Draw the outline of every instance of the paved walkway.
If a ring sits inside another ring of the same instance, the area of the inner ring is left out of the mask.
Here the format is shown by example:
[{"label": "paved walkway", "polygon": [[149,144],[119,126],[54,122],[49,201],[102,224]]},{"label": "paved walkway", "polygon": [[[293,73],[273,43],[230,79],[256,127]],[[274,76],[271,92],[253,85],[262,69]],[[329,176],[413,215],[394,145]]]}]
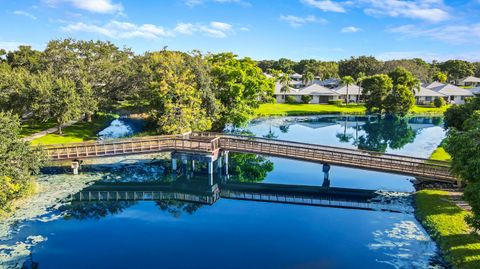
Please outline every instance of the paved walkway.
[{"label": "paved walkway", "polygon": [[463,193],[459,191],[449,191],[450,196],[450,200],[455,204],[461,208],[468,211],[471,211],[471,206],[462,198]]},{"label": "paved walkway", "polygon": [[[58,132],[58,128],[56,127],[55,127],[39,132],[35,133],[29,136],[23,138],[24,141],[31,141],[37,138],[45,136],[45,135]],[[62,128],[64,128],[72,125],[78,122],[80,120],[74,120],[62,125]]]}]

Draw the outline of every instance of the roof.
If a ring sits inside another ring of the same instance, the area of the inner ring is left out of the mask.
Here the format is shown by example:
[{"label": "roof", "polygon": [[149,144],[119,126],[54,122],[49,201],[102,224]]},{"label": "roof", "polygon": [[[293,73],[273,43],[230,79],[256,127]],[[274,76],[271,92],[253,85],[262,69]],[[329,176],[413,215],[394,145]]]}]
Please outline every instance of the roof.
[{"label": "roof", "polygon": [[480,86],[477,87],[472,89],[470,89],[472,93],[476,95],[480,95]]},{"label": "roof", "polygon": [[460,82],[463,83],[467,82],[468,83],[480,83],[480,78],[479,78],[472,76],[468,76],[468,77],[461,79]]},{"label": "roof", "polygon": [[302,77],[302,75],[298,74],[299,73],[295,73],[289,76],[292,78],[299,79],[303,78]]},{"label": "roof", "polygon": [[430,89],[438,87],[445,85],[446,84],[441,83],[437,81],[433,82],[425,86],[425,88]]},{"label": "roof", "polygon": [[[282,89],[284,85],[280,83],[275,83],[275,90],[274,94],[287,94],[289,93],[284,93],[280,90]],[[299,89],[295,89],[291,87],[289,87],[290,89],[290,93],[295,92],[299,91],[297,90]]]},{"label": "roof", "polygon": [[[362,92],[361,88],[357,85],[353,84],[348,86],[348,94],[350,95],[361,95],[362,93]],[[346,85],[342,85],[334,89],[333,90],[339,94],[344,95],[346,95],[347,93],[347,87]]]},{"label": "roof", "polygon": [[303,95],[328,95],[326,96],[339,95],[336,92],[320,85],[316,84],[313,84],[304,88],[300,89],[299,93]]},{"label": "roof", "polygon": [[417,97],[444,97],[445,95],[439,92],[434,91],[434,90],[423,87],[420,87],[420,90],[414,95]]},{"label": "roof", "polygon": [[445,84],[445,85],[438,87],[437,87],[430,89],[448,96],[473,96],[473,94],[471,90],[466,89],[462,88],[449,84]]}]

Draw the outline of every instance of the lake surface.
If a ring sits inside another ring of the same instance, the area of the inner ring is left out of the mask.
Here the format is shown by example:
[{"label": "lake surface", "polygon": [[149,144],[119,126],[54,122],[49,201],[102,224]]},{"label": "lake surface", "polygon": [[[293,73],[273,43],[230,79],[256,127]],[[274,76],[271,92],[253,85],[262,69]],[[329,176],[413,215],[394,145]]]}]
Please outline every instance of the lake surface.
[{"label": "lake surface", "polygon": [[[412,177],[333,166],[328,177],[330,187],[403,192],[380,204],[397,205],[397,211],[364,210],[282,203],[261,202],[262,198],[245,195],[240,198],[238,188],[273,193],[278,197],[290,191],[279,191],[286,183],[302,190],[318,189],[325,183],[322,165],[283,159],[230,152],[227,178],[225,165],[216,168],[212,184],[206,172],[206,164],[196,162],[194,169],[190,161],[179,165],[178,174],[172,174],[169,154],[110,158],[102,164],[89,163],[76,178],[61,169],[46,169],[40,177],[40,185],[55,189],[47,195],[49,203],[41,205],[42,210],[37,209],[34,202],[24,221],[16,221],[10,233],[4,235],[0,249],[0,260],[6,266],[20,266],[26,258],[28,266],[37,265],[41,268],[300,268],[444,268],[436,246],[414,217],[410,195],[402,193],[413,191]],[[415,156],[428,157],[444,137],[441,119],[429,118],[414,118],[404,121],[388,121],[363,117],[316,116],[312,117],[263,119],[253,121],[245,131],[265,137],[371,150]],[[153,199],[149,201],[133,201],[114,194],[119,190],[127,190],[138,198]],[[237,198],[228,197],[224,192],[232,189]],[[334,203],[337,199],[333,194],[328,200]],[[155,197],[159,191],[166,197]],[[351,200],[350,205],[362,202]],[[85,188],[86,181],[92,183]]]}]

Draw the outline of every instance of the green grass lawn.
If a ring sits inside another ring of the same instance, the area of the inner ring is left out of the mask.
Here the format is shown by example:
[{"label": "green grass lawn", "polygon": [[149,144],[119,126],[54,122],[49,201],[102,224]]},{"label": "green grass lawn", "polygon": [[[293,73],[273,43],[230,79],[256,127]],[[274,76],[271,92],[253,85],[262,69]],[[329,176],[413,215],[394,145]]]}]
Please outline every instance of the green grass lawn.
[{"label": "green grass lawn", "polygon": [[442,146],[440,146],[431,154],[430,158],[431,160],[446,161],[451,161],[451,157],[445,150]]},{"label": "green grass lawn", "polygon": [[365,114],[366,110],[364,106],[355,104],[351,105],[341,105],[319,104],[282,104],[264,104],[260,105],[256,112],[257,116],[296,116],[303,115],[326,114]]},{"label": "green grass lawn", "polygon": [[[366,114],[365,106],[356,104],[346,105],[315,104],[282,104],[278,103],[276,104],[263,104],[257,109],[256,114],[258,116],[296,116],[305,115],[328,114],[350,114],[354,115],[359,114]],[[439,115],[444,113],[449,106],[446,106],[439,108],[423,106],[415,106],[410,113],[415,114],[434,114]]]},{"label": "green grass lawn", "polygon": [[60,144],[81,142],[95,140],[98,132],[108,126],[113,119],[116,118],[116,115],[108,114],[99,114],[93,118],[92,122],[87,122],[81,121],[77,123],[63,129],[63,135],[55,134],[49,134],[39,138],[33,140],[32,144],[36,145],[40,144],[44,145],[53,144]]},{"label": "green grass lawn", "polygon": [[417,192],[415,197],[416,203],[416,214],[429,233],[436,241],[444,254],[446,260],[456,268],[461,269],[476,269],[480,268],[480,237],[476,234],[471,234],[469,227],[464,219],[470,213],[463,209],[457,206],[448,199],[449,194],[445,191],[433,190],[424,190]]},{"label": "green grass lawn", "polygon": [[31,124],[27,123],[23,123],[21,126],[20,136],[22,137],[26,137],[39,132],[55,127],[57,127],[57,124],[55,120],[51,120],[43,123],[35,123]]}]

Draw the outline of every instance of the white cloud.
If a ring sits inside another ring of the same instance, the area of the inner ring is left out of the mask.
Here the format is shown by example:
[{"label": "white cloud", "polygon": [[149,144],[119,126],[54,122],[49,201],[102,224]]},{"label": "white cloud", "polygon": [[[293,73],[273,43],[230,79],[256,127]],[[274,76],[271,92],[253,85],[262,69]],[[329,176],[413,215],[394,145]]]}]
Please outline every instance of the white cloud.
[{"label": "white cloud", "polygon": [[0,41],[0,49],[3,49],[7,51],[13,51],[17,49],[20,45],[25,45],[19,42],[5,41]]},{"label": "white cloud", "polygon": [[446,9],[447,9],[442,0],[415,0],[411,1],[393,0],[360,0],[360,2],[366,5],[364,12],[369,15],[376,16],[402,17],[425,20],[432,22],[438,22],[446,20],[450,18],[450,16]]},{"label": "white cloud", "polygon": [[19,16],[24,16],[34,20],[38,19],[37,18],[37,17],[27,12],[19,10],[17,10],[12,13]]},{"label": "white cloud", "polygon": [[324,19],[322,19],[318,20],[315,16],[311,15],[303,17],[300,17],[292,15],[282,15],[281,14],[280,19],[287,22],[293,27],[299,27],[305,25],[309,23],[314,23],[316,22],[325,23],[328,22]]},{"label": "white cloud", "polygon": [[301,2],[305,4],[316,8],[326,12],[332,12],[345,13],[346,11],[343,5],[349,3],[343,2],[345,3],[330,1],[332,0],[301,0]]},{"label": "white cloud", "polygon": [[54,5],[59,4],[57,3],[65,2],[70,4],[74,7],[80,9],[95,13],[123,13],[123,7],[121,3],[115,3],[110,0],[44,0],[47,4]]},{"label": "white cloud", "polygon": [[403,35],[405,37],[410,37],[415,38],[422,37],[454,44],[476,44],[480,43],[480,23],[470,25],[464,24],[457,25],[451,24],[438,27],[428,28],[421,28],[417,26],[413,25],[404,25],[388,29],[389,32]]},{"label": "white cloud", "polygon": [[385,52],[375,55],[375,57],[381,60],[409,59],[416,58],[420,58],[428,62],[435,60],[440,61],[444,61],[452,59],[455,59],[471,61],[480,61],[480,52],[465,52],[454,54],[442,54],[434,53],[427,51],[393,51],[389,52]]},{"label": "white cloud", "polygon": [[341,32],[344,33],[355,33],[360,31],[363,29],[353,26],[348,26],[350,27],[345,27],[341,29]]},{"label": "white cloud", "polygon": [[163,27],[151,24],[138,25],[128,22],[124,22],[113,20],[103,25],[82,23],[84,22],[71,23],[60,28],[66,32],[85,32],[103,35],[110,38],[117,39],[140,38],[153,39],[169,37],[173,37],[178,34],[189,35],[196,33],[201,33],[211,37],[219,38],[223,38],[227,37],[229,33],[233,32],[233,26],[227,23],[215,21],[208,24],[179,23],[172,29],[167,29]]},{"label": "white cloud", "polygon": [[93,24],[88,24],[81,22],[69,24],[61,28],[63,31],[70,32],[83,32],[94,33],[106,36],[110,38],[120,39],[129,38],[139,37],[143,38],[152,39],[163,37],[168,37],[173,35],[161,27],[150,24],[137,25],[130,23],[126,22],[122,22],[113,20],[106,24],[101,26]]}]

